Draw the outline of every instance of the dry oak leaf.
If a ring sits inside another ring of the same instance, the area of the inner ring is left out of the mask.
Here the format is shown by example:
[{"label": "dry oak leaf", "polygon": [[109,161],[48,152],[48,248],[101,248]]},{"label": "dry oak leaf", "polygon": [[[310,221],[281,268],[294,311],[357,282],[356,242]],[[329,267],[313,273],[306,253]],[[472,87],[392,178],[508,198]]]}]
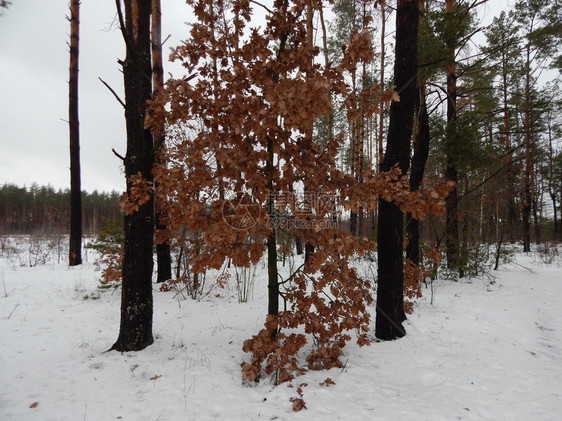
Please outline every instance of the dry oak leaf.
[{"label": "dry oak leaf", "polygon": [[299,398],[291,398],[290,400],[292,403],[293,411],[296,412],[297,412],[303,409],[307,409],[306,404],[303,399]]},{"label": "dry oak leaf", "polygon": [[36,408],[38,406],[39,402],[32,402],[34,403],[30,404],[29,408]]},{"label": "dry oak leaf", "polygon": [[331,378],[327,378],[325,381],[320,383],[320,386],[324,386],[324,385],[328,387],[331,385],[335,385],[336,384]]}]

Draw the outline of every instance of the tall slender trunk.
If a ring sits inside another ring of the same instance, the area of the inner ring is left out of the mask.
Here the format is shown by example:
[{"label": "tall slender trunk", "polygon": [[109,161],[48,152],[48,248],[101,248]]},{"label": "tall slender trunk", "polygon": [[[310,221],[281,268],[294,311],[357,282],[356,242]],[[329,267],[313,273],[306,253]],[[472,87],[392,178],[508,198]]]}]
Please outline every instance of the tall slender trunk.
[{"label": "tall slender trunk", "polygon": [[[130,196],[132,187],[131,176],[139,174],[145,181],[152,182],[153,154],[153,139],[149,129],[145,128],[146,103],[152,95],[151,76],[152,72],[151,65],[150,26],[151,3],[143,0],[124,0],[125,14],[123,19],[120,0],[116,0],[121,27],[126,46],[126,57],[123,66],[125,93],[125,110],[127,141],[127,151],[124,161],[127,191]],[[153,305],[152,289],[154,213],[154,205],[152,195],[148,201],[139,206],[138,210],[124,216],[124,256],[122,274],[121,318],[119,335],[116,342],[111,349],[119,351],[132,351],[144,349],[153,342],[152,327]]]},{"label": "tall slender trunk", "polygon": [[526,48],[526,64],[525,87],[525,103],[524,120],[525,142],[525,160],[523,184],[523,204],[522,208],[523,230],[523,252],[530,252],[530,216],[532,208],[532,195],[531,188],[532,166],[531,147],[532,147],[530,97],[530,43]]},{"label": "tall slender trunk", "polygon": [[[268,288],[268,315],[278,316],[279,308],[279,284],[277,263],[276,228],[272,226],[271,231],[267,239],[266,248],[267,246]],[[267,162],[268,186],[269,193],[267,207],[270,219],[273,220],[275,210],[273,174],[274,174],[274,145],[272,137],[268,137],[267,142],[267,146],[268,158]],[[271,332],[271,336],[274,340],[278,330],[275,327]]]},{"label": "tall slender trunk", "polygon": [[[164,77],[162,55],[161,24],[161,4],[160,0],[151,0],[151,7],[152,18],[151,23],[152,69],[153,96],[157,96],[162,91],[164,84]],[[164,282],[172,278],[172,266],[170,245],[168,241],[160,241],[156,244],[157,264],[157,282]],[[161,121],[158,128],[153,128],[154,136],[154,154],[155,163],[161,163],[161,153],[165,140],[164,125]],[[155,227],[157,231],[165,230],[166,226],[164,222],[165,218],[165,214],[162,210],[162,203],[155,202]],[[158,190],[159,186],[157,182],[154,189]]]},{"label": "tall slender trunk", "polygon": [[503,110],[504,136],[506,159],[506,179],[508,195],[508,215],[507,217],[508,237],[511,244],[515,241],[515,229],[517,216],[515,202],[515,177],[513,171],[511,142],[510,137],[510,125],[509,116],[508,97],[507,64],[507,58],[505,54],[502,58],[502,80],[503,84],[502,88],[503,100]]},{"label": "tall slender trunk", "polygon": [[553,138],[552,133],[552,113],[550,112],[548,116],[547,127],[548,125],[549,145],[549,170],[548,183],[549,195],[551,199],[553,207],[554,229],[553,236],[554,240],[558,238],[558,221],[556,195],[555,188],[553,180],[554,164]]},{"label": "tall slender trunk", "polygon": [[[380,71],[379,75],[380,95],[383,96],[385,87],[385,79],[384,81],[385,73],[385,48],[386,26],[386,14],[385,9],[386,3],[384,0],[381,5],[381,22],[380,55]],[[381,105],[381,112],[379,116],[378,137],[378,163],[380,168],[382,164],[383,154],[384,121],[384,102]]]},{"label": "tall slender trunk", "polygon": [[80,0],[71,0],[70,7],[70,47],[69,92],[69,120],[70,142],[70,184],[71,188],[70,197],[70,229],[69,266],[81,265],[82,261],[82,218],[81,185],[80,149],[79,130],[78,80],[79,70],[79,24]]},{"label": "tall slender trunk", "polygon": [[[279,296],[280,290],[277,263],[276,229],[272,226],[266,242],[268,275],[268,316],[277,316],[279,312]],[[268,190],[267,209],[270,219],[274,216],[275,208],[274,195],[275,191],[274,178],[274,161],[275,157],[274,150],[274,139],[268,135],[267,140],[267,150],[268,158],[266,164],[266,170],[268,178],[267,185]],[[277,54],[278,60],[284,54],[289,33],[286,31],[280,34],[279,47]],[[278,326],[271,329],[270,335],[275,341],[278,331]],[[286,13],[288,5],[286,0],[280,5],[280,11]],[[281,75],[275,72],[272,76],[274,82],[279,84]]]},{"label": "tall slender trunk", "polygon": [[[414,154],[412,160],[412,166],[410,174],[410,189],[415,192],[420,188],[424,175],[426,162],[429,154],[429,146],[430,136],[429,119],[426,102],[426,88],[424,83],[418,90],[419,105],[418,109],[417,128],[414,138]],[[419,220],[412,218],[410,214],[407,215],[407,224],[406,228],[408,239],[408,243],[406,249],[406,256],[413,264],[418,265],[420,261],[419,246],[420,243]]]},{"label": "tall slender trunk", "polygon": [[[459,234],[458,211],[458,192],[457,188],[458,178],[458,173],[456,163],[457,157],[455,152],[457,139],[453,137],[453,131],[448,129],[446,141],[446,179],[454,183],[453,187],[446,198],[446,243],[447,267],[454,269],[459,269],[458,255],[459,253]],[[447,70],[446,74],[447,92],[447,124],[450,129],[457,118],[457,104],[456,67],[454,39],[450,38],[446,40],[447,58]],[[445,0],[445,13],[453,13],[455,0]],[[454,25],[454,20],[449,18],[446,23],[448,25]],[[452,35],[455,31],[447,31]]]},{"label": "tall slender trunk", "polygon": [[[419,1],[398,0],[396,16],[396,38],[394,76],[394,82],[400,96],[400,102],[393,101],[390,110],[390,122],[386,149],[381,169],[388,172],[394,164],[398,164],[403,174],[407,173],[409,166],[410,140],[412,130],[416,91],[417,67],[417,43],[419,16]],[[403,296],[403,214],[397,206],[380,198],[379,205],[378,234],[378,270],[377,305],[375,332],[378,339],[389,340],[404,336],[405,332],[402,323],[405,319]]]}]

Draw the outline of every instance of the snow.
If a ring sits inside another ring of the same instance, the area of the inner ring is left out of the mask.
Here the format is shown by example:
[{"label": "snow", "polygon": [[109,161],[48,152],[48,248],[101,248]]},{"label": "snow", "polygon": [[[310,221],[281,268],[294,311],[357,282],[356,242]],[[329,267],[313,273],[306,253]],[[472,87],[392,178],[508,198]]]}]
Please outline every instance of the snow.
[{"label": "snow", "polygon": [[[240,363],[250,357],[242,351],[242,343],[262,327],[267,304],[265,270],[258,268],[254,296],[246,303],[238,303],[234,280],[224,290],[216,289],[200,301],[184,298],[173,291],[160,292],[155,284],[154,301],[154,344],[139,353],[105,352],[118,337],[120,292],[113,290],[101,291],[91,261],[74,268],[54,263],[32,267],[19,267],[0,257],[0,420],[302,420],[558,420],[562,411],[562,307],[559,302],[562,291],[562,263],[545,264],[535,255],[517,254],[515,263],[502,266],[495,279],[481,278],[460,282],[436,280],[433,305],[427,289],[406,324],[407,337],[391,342],[376,342],[362,349],[351,343],[346,349],[344,369],[307,373],[291,383],[275,387],[267,378],[254,387],[241,382]],[[290,402],[303,382],[303,398],[308,409],[295,413]],[[336,385],[321,385],[329,376]]]}]

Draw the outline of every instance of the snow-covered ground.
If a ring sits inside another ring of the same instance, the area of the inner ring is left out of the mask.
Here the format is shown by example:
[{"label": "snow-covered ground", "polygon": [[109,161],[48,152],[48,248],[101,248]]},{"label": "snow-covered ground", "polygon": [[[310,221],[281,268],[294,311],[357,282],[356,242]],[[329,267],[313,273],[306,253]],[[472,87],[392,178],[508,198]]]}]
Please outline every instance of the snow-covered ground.
[{"label": "snow-covered ground", "polygon": [[[400,340],[359,348],[351,343],[346,349],[344,369],[308,373],[287,384],[275,387],[267,380],[253,387],[241,383],[240,363],[250,357],[241,351],[242,343],[262,327],[266,310],[266,282],[257,275],[254,296],[248,303],[239,303],[234,285],[213,292],[199,302],[178,297],[175,292],[159,292],[155,285],[154,344],[139,353],[104,352],[113,344],[119,330],[119,291],[101,291],[91,262],[75,268],[55,263],[33,267],[11,267],[5,259],[0,259],[0,420],[225,420],[547,420],[562,420],[562,263],[545,264],[536,256],[517,255],[515,263],[502,267],[492,285],[489,278],[460,282],[436,280],[434,304],[429,303],[429,290],[406,322],[407,336]],[[307,410],[294,413],[290,401],[301,383]],[[321,385],[329,376],[336,385]]]}]

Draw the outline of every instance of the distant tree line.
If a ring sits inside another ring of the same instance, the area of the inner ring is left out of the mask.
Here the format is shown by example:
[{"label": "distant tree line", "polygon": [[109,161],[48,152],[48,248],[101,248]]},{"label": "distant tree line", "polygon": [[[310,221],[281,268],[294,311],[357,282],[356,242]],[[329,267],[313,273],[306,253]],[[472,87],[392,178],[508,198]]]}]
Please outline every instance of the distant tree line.
[{"label": "distant tree line", "polygon": [[[40,186],[33,184],[28,187],[21,187],[11,184],[4,184],[0,189],[0,235],[29,234],[41,233],[45,234],[67,232],[70,219],[69,199],[70,189],[62,189],[56,190],[51,186]],[[94,235],[98,233],[100,225],[103,219],[116,219],[121,218],[119,207],[120,194],[115,191],[109,193],[95,191],[91,192],[82,192],[83,219],[84,235]]]}]

